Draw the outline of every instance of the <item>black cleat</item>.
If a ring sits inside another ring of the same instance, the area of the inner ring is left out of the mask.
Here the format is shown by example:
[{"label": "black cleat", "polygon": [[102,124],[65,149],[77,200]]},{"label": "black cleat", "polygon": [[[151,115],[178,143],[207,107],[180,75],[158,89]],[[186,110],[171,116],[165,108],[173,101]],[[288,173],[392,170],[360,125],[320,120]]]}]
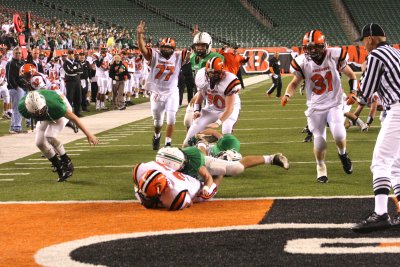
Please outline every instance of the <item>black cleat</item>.
[{"label": "black cleat", "polygon": [[153,150],[159,150],[160,146],[160,144],[161,134],[160,137],[156,138],[157,137],[153,136],[152,145],[153,143]]},{"label": "black cleat", "polygon": [[63,182],[67,180],[67,179],[73,175],[74,167],[71,160],[69,160],[65,162],[62,162],[62,177],[58,179],[58,182]]},{"label": "black cleat", "polygon": [[355,232],[360,233],[368,233],[373,231],[386,229],[390,227],[391,227],[391,221],[389,215],[386,213],[382,215],[378,215],[374,211],[369,217],[359,223],[353,225],[351,229]]},{"label": "black cleat", "polygon": [[317,182],[322,183],[327,183],[328,181],[328,177],[326,176],[321,176],[317,178]]},{"label": "black cleat", "polygon": [[289,162],[287,158],[281,153],[278,153],[273,155],[272,165],[273,165],[279,166],[287,170],[289,169]]},{"label": "black cleat", "polygon": [[303,141],[303,142],[307,143],[311,143],[313,139],[313,135],[312,134],[308,134]]},{"label": "black cleat", "polygon": [[79,129],[76,124],[72,121],[71,120],[67,122],[66,127],[72,128],[71,129],[75,132],[73,133],[78,133]]},{"label": "black cleat", "polygon": [[400,225],[400,213],[397,214],[397,215],[393,217],[391,225],[394,227],[399,227]]},{"label": "black cleat", "polygon": [[353,171],[352,163],[351,160],[346,151],[346,153],[342,155],[338,154],[339,157],[341,161],[343,168],[343,169],[347,174],[351,174]]}]

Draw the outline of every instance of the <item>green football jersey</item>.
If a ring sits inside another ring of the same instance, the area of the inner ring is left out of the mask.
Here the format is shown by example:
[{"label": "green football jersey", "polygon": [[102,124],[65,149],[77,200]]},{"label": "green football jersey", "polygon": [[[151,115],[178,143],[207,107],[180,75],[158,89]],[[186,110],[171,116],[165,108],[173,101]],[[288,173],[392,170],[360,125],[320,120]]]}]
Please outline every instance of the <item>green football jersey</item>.
[{"label": "green football jersey", "polygon": [[205,165],[205,157],[203,153],[196,147],[187,147],[182,149],[182,152],[185,154],[186,158],[185,166],[184,167],[181,171],[182,173],[187,174],[193,177],[199,177],[198,172],[198,171],[200,167]]},{"label": "green football jersey", "polygon": [[195,75],[196,75],[197,71],[206,66],[206,62],[211,58],[216,57],[222,58],[220,59],[224,60],[224,58],[221,54],[214,52],[210,52],[205,58],[201,59],[194,53],[191,54],[190,59],[190,63]]},{"label": "green football jersey", "polygon": [[[48,113],[44,120],[49,121],[54,121],[59,119],[65,116],[67,109],[66,103],[65,103],[61,97],[56,91],[48,90],[37,90],[38,93],[44,96],[48,109]],[[33,117],[31,113],[26,109],[25,102],[26,96],[25,96],[19,101],[18,108],[18,109],[21,114],[24,118],[28,118],[28,119]]]}]

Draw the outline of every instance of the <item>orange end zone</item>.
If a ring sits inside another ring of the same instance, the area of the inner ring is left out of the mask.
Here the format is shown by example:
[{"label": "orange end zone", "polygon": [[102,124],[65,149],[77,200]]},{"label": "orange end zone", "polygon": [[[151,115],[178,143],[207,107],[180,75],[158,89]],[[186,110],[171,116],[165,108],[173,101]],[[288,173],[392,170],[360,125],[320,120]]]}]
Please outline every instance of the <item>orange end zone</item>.
[{"label": "orange end zone", "polygon": [[36,266],[33,257],[38,250],[45,247],[63,242],[99,235],[168,230],[187,228],[218,227],[240,225],[253,225],[259,223],[272,206],[273,200],[231,200],[227,201],[216,201],[198,204],[182,211],[170,212],[163,210],[146,210],[137,203],[88,203],[54,204],[9,204],[1,205],[0,219],[1,223],[0,234],[0,266]]}]

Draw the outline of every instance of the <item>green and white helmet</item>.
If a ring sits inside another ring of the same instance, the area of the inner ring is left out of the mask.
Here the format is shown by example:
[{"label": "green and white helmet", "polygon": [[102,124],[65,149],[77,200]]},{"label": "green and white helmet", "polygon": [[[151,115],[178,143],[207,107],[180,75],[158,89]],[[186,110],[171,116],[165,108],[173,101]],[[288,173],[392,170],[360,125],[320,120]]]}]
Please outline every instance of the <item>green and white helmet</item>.
[{"label": "green and white helmet", "polygon": [[36,91],[31,91],[26,95],[25,102],[25,106],[28,112],[34,117],[38,119],[43,118],[45,118],[48,113],[48,106],[47,108],[45,97],[38,92]]},{"label": "green and white helmet", "polygon": [[185,161],[185,156],[183,152],[178,148],[172,147],[164,147],[160,149],[159,149],[156,155],[156,162],[162,163],[163,164],[171,168],[172,169],[177,171],[183,168]]}]

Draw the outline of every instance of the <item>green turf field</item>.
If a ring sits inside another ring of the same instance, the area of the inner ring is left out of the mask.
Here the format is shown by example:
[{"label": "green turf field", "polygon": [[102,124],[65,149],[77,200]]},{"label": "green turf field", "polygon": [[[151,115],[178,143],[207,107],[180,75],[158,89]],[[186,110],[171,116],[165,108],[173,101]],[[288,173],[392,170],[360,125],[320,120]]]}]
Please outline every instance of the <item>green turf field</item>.
[{"label": "green turf field", "polygon": [[[281,107],[278,99],[266,97],[265,90],[271,85],[270,81],[247,87],[241,92],[242,110],[234,133],[242,141],[242,155],[271,154],[277,152],[283,152],[292,163],[289,172],[274,166],[259,166],[248,170],[239,177],[225,178],[216,197],[223,198],[284,196],[325,196],[348,195],[372,195],[372,178],[369,168],[373,148],[378,131],[379,119],[375,120],[373,129],[366,133],[362,133],[354,126],[348,130],[348,151],[354,163],[354,171],[352,175],[344,174],[332,137],[328,131],[328,146],[327,163],[329,184],[316,183],[316,168],[312,151],[313,144],[302,142],[305,136],[301,131],[306,124],[304,113],[305,108],[305,97],[298,94],[290,100],[286,107]],[[13,162],[0,165],[0,173],[15,173],[15,175],[0,177],[14,179],[14,181],[0,181],[0,201],[43,200],[127,200],[132,199],[133,184],[131,177],[131,166],[136,162],[154,160],[155,154],[151,147],[152,129],[152,119],[148,119],[124,125],[118,128],[98,134],[103,144],[96,147],[89,147],[85,140],[76,141],[66,145],[76,168],[73,176],[65,183],[56,183],[56,174],[50,171],[50,163],[40,157],[39,153]],[[185,131],[182,123],[185,109],[181,107],[177,119],[177,129],[173,141],[176,145],[184,139]],[[283,91],[291,77],[283,77]],[[348,91],[347,79],[343,84],[346,91]],[[368,115],[367,110],[362,115],[363,120]]]}]

